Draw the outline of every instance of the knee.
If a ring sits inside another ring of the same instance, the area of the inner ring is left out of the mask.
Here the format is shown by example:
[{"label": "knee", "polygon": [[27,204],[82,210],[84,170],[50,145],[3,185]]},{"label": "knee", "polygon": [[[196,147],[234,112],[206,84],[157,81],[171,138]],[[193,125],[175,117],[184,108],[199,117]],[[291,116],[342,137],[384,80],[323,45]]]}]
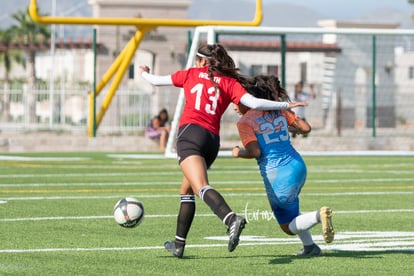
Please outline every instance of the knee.
[{"label": "knee", "polygon": [[206,192],[210,190],[214,190],[214,188],[209,185],[204,185],[206,186],[203,186],[198,189],[196,187],[195,193],[198,194],[199,198],[204,201],[204,196]]},{"label": "knee", "polygon": [[287,224],[280,224],[280,229],[281,227],[282,231],[289,235],[296,235],[292,233],[289,228],[289,223],[285,223]]}]

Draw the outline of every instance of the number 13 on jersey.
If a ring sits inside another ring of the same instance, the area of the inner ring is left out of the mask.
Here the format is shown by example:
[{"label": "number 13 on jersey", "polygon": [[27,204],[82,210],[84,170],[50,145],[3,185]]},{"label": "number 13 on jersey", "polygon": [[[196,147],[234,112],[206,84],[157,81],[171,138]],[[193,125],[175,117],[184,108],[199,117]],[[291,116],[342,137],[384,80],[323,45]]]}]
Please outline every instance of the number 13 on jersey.
[{"label": "number 13 on jersey", "polygon": [[[216,114],[217,103],[220,95],[219,89],[214,87],[209,87],[207,91],[209,96],[208,98],[208,102],[206,103],[205,104],[204,108],[205,112],[212,115]],[[201,106],[202,102],[201,102],[203,94],[204,86],[202,83],[198,83],[198,84],[194,86],[191,90],[192,94],[196,93],[195,108],[197,110],[201,110]]]}]

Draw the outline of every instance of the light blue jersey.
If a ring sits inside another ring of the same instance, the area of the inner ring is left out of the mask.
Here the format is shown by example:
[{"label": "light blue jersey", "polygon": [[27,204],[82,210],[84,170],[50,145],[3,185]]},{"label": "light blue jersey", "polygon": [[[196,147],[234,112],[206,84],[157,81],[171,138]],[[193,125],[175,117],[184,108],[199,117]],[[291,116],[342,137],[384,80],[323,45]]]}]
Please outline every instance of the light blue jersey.
[{"label": "light blue jersey", "polygon": [[[306,180],[307,171],[305,163],[299,153],[295,150],[290,141],[287,118],[284,111],[268,111],[250,110],[239,120],[238,125],[240,136],[244,145],[246,145],[250,142],[256,140],[261,150],[261,155],[257,160],[270,204],[277,220],[281,224],[287,223],[300,214],[299,207],[299,194]],[[297,117],[288,116],[291,125]]]}]

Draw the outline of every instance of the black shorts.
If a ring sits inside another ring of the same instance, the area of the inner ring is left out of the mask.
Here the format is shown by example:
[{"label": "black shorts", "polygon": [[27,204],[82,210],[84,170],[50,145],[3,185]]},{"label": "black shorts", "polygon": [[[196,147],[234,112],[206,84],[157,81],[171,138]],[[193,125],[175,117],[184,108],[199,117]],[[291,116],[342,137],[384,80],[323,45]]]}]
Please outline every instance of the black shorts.
[{"label": "black shorts", "polygon": [[205,160],[208,169],[212,165],[218,154],[220,143],[220,137],[200,126],[195,124],[188,124],[179,128],[177,138],[177,153],[179,162],[180,164],[183,160],[192,155],[197,155],[202,156]]}]

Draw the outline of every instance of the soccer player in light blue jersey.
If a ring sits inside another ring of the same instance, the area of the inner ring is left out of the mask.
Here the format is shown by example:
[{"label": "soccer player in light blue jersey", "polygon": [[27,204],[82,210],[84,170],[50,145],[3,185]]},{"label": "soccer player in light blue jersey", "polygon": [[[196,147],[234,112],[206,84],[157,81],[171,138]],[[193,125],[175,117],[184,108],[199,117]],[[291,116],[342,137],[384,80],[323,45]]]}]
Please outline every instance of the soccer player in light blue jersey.
[{"label": "soccer player in light blue jersey", "polygon": [[[324,240],[328,243],[332,242],[334,238],[334,231],[332,223],[332,209],[328,207],[322,207],[317,211],[301,214],[299,204],[299,194],[305,183],[307,172],[306,164],[299,153],[295,150],[290,141],[289,130],[301,133],[308,133],[312,130],[310,125],[290,110],[277,110],[267,111],[250,109],[241,104],[234,107],[237,112],[243,115],[237,124],[240,137],[244,148],[236,147],[232,150],[233,157],[248,158],[256,158],[264,183],[268,199],[275,217],[283,231],[289,235],[298,235],[303,244],[303,248],[295,254],[301,256],[321,256],[321,249],[314,242],[309,229],[321,222]],[[254,97],[277,101],[286,101],[290,99],[285,90],[281,87],[277,76],[258,76],[251,80],[248,90]]]}]

